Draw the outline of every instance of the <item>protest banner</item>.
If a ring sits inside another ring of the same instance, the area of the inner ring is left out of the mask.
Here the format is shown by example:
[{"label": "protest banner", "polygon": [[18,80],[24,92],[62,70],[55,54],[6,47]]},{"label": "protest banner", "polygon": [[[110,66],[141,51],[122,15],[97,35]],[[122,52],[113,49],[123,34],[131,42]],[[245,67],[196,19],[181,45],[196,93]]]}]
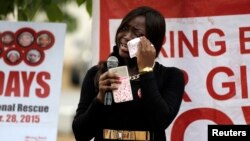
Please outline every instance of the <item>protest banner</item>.
[{"label": "protest banner", "polygon": [[55,141],[57,137],[58,116],[59,110],[59,100],[61,92],[61,86],[63,62],[64,44],[66,25],[59,23],[43,23],[21,22],[16,22],[0,21],[0,132],[1,140],[6,141]]},{"label": "protest banner", "polygon": [[137,6],[150,6],[162,12],[166,19],[166,38],[161,51],[157,60],[165,66],[174,66],[182,69],[185,75],[186,83],[185,92],[179,113],[174,121],[166,131],[168,140],[171,141],[207,141],[207,130],[209,124],[230,124],[234,125],[241,124],[245,125],[250,123],[250,100],[249,96],[250,86],[249,80],[250,70],[250,28],[249,24],[250,20],[250,8],[249,10],[250,1],[244,0],[233,1],[221,0],[192,1],[186,0],[181,1],[169,0],[130,0],[124,1],[106,0],[94,1],[95,10],[93,14],[94,33],[93,38],[94,51],[93,64],[95,64],[100,60],[106,60],[115,43],[115,36],[116,30],[125,14]]}]

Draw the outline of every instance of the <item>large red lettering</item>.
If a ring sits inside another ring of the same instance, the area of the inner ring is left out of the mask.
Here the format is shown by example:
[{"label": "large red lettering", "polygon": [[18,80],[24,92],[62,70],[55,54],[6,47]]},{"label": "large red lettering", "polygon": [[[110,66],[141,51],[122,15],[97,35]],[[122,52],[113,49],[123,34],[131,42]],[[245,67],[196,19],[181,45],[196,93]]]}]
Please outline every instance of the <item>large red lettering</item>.
[{"label": "large red lettering", "polygon": [[170,31],[170,55],[173,59],[175,56],[175,52],[174,39],[174,31]]},{"label": "large red lettering", "polygon": [[185,44],[189,50],[191,54],[195,57],[197,57],[199,53],[198,52],[198,34],[197,30],[194,30],[193,33],[193,45],[191,45],[191,44],[188,40],[184,33],[182,31],[178,31],[178,35],[179,39],[178,37],[179,51],[179,56],[182,57],[184,56],[183,43],[185,43]]},{"label": "large red lettering", "polygon": [[184,135],[185,131],[190,124],[195,121],[200,120],[209,120],[214,122],[218,124],[233,124],[233,122],[226,114],[221,111],[215,109],[209,108],[199,108],[197,109],[192,109],[187,111],[183,113],[179,116],[177,118],[173,124],[173,125],[170,138],[171,141],[184,141]]},{"label": "large red lettering", "polygon": [[212,97],[215,99],[220,100],[226,100],[232,98],[234,95],[235,97],[236,92],[236,88],[234,87],[236,87],[234,82],[226,82],[222,83],[222,87],[224,88],[228,88],[229,89],[228,93],[222,94],[217,93],[214,88],[213,85],[213,81],[215,76],[219,73],[223,73],[227,75],[228,76],[232,76],[234,75],[233,71],[229,68],[225,67],[218,67],[211,70],[211,71],[208,75],[206,83],[208,92],[211,96]]},{"label": "large red lettering", "polygon": [[239,36],[240,40],[239,38],[240,42],[240,50],[241,54],[249,54],[250,52],[250,47],[248,50],[245,43],[248,42],[250,43],[250,37],[245,37],[245,32],[250,32],[250,27],[242,27],[240,28],[239,29],[240,34],[239,32],[240,35]]},{"label": "large red lettering", "polygon": [[30,72],[29,76],[28,77],[27,72],[21,72],[23,82],[24,88],[23,96],[25,97],[29,97],[30,89],[30,87],[34,78],[35,74],[35,72]]},{"label": "large red lettering", "polygon": [[160,51],[164,58],[165,56],[167,58],[168,57],[166,52],[164,48],[162,47]]},{"label": "large red lettering", "polygon": [[[39,87],[40,85],[40,88],[35,88],[35,93],[37,97],[42,98],[48,97],[50,93],[50,87],[46,80],[50,80],[51,78],[50,73],[46,72],[42,72],[36,73],[37,72],[32,72],[20,71],[22,72],[16,71],[10,71],[8,76],[6,79],[5,75],[6,75],[4,72],[0,71],[0,96],[4,96],[9,97],[11,96],[16,97],[29,97],[31,92],[31,85],[34,84],[35,76],[36,78],[36,82]],[[6,81],[6,86],[4,86],[4,85]],[[22,87],[23,89],[22,93],[21,94]]]},{"label": "large red lettering", "polygon": [[213,34],[218,34],[220,37],[225,36],[223,31],[219,29],[210,29],[204,34],[203,41],[203,45],[204,49],[206,52],[208,54],[212,56],[218,56],[226,52],[226,46],[225,41],[215,41],[215,45],[218,46],[220,46],[220,49],[217,51],[212,51],[209,46],[210,43],[211,45],[211,40],[210,42],[209,37]]},{"label": "large red lettering", "polygon": [[20,83],[19,72],[17,71],[13,71],[9,73],[9,76],[6,87],[6,92],[5,96],[11,96],[11,94],[14,94],[15,97],[20,97],[21,93],[20,95]]},{"label": "large red lettering", "polygon": [[241,66],[240,69],[241,74],[240,72],[241,83],[242,95],[243,100],[244,99],[247,99],[248,97],[248,86],[247,77],[248,79],[247,75],[247,71],[246,66]]},{"label": "large red lettering", "polygon": [[37,88],[36,91],[36,95],[41,98],[45,98],[49,96],[50,90],[49,84],[47,84],[45,80],[50,80],[51,76],[50,77],[50,73],[46,72],[40,72],[37,76],[37,82],[41,87],[42,88]]},{"label": "large red lettering", "polygon": [[242,109],[245,120],[248,125],[250,125],[250,115],[249,117],[250,113],[250,106],[243,106]]}]

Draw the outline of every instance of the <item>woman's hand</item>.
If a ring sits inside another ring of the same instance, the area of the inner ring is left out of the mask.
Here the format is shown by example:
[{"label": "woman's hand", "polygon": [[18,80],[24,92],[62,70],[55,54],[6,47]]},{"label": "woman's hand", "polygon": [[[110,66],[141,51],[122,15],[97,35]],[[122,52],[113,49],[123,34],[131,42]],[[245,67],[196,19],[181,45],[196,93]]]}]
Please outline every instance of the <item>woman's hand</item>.
[{"label": "woman's hand", "polygon": [[140,41],[137,53],[137,59],[138,69],[139,71],[146,67],[151,67],[153,66],[156,55],[156,51],[154,46],[147,38],[143,36],[144,37],[140,37]]},{"label": "woman's hand", "polygon": [[97,96],[97,99],[101,101],[103,104],[104,102],[105,94],[107,91],[111,91],[117,89],[118,89],[118,85],[116,85],[121,83],[119,79],[119,76],[117,74],[109,72],[109,71],[106,72],[100,75],[99,82],[99,92]]}]

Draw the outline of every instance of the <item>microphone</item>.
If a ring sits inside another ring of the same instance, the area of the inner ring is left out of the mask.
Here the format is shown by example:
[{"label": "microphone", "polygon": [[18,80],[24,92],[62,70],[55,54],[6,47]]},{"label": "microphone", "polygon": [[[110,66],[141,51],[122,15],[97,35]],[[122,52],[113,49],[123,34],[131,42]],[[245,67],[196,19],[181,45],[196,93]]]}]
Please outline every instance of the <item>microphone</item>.
[{"label": "microphone", "polygon": [[118,67],[119,62],[117,58],[118,57],[112,56],[110,56],[107,61],[107,65],[108,69]]},{"label": "microphone", "polygon": [[[117,58],[118,57],[112,56],[110,56],[107,61],[107,67],[108,69],[118,67],[119,62]],[[105,94],[104,105],[112,105],[112,92],[111,91],[107,91]]]}]

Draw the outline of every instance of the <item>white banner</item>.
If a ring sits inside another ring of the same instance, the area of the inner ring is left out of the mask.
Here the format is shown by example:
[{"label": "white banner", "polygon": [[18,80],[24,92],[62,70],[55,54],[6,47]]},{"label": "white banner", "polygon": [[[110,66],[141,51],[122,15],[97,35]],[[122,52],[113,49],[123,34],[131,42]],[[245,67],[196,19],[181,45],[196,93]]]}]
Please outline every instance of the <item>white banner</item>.
[{"label": "white banner", "polygon": [[64,44],[66,25],[57,23],[41,23],[19,22],[7,22],[1,21],[0,24],[0,132],[1,140],[6,141],[55,141],[57,137],[58,114],[59,110],[59,98],[61,91],[61,86],[63,62]]},{"label": "white banner", "polygon": [[[172,18],[166,19],[166,25],[167,29],[166,34],[166,41],[160,54],[158,60],[161,63],[166,66],[174,66],[180,68],[185,72],[187,81],[186,83],[185,96],[178,117],[179,122],[183,124],[174,125],[178,131],[172,132],[175,134],[185,133],[184,137],[186,141],[191,141],[195,138],[199,138],[199,140],[206,141],[207,139],[207,124],[246,124],[247,116],[242,113],[242,107],[248,107],[250,102],[249,97],[249,92],[250,84],[246,78],[249,78],[250,70],[249,66],[250,62],[250,27],[248,23],[250,23],[250,15],[235,15],[231,16],[222,16],[191,18]],[[121,20],[111,19],[109,24],[111,48],[114,44],[115,34]],[[217,121],[215,117],[218,113],[220,115],[221,121]],[[196,112],[197,116],[193,116]],[[173,135],[174,138],[178,135]],[[185,127],[183,123],[187,124]]]},{"label": "white banner", "polygon": [[166,131],[168,141],[192,141],[197,140],[208,141],[208,125],[211,124],[225,125],[223,124],[236,125],[241,124],[245,125],[250,123],[250,85],[249,81],[250,69],[250,18],[248,5],[250,1],[242,0],[235,2],[230,2],[225,0],[221,0],[214,2],[213,0],[203,1],[183,1],[179,2],[172,0],[149,0],[145,1],[137,0],[118,1],[102,0],[94,3],[96,7],[101,13],[96,12],[94,16],[93,24],[94,26],[97,22],[101,29],[95,27],[93,36],[94,46],[94,65],[100,60],[105,60],[115,44],[114,40],[116,31],[122,19],[128,11],[138,6],[144,5],[153,7],[162,12],[165,17],[166,23],[166,38],[161,51],[157,60],[162,64],[169,67],[176,66],[184,71],[186,83],[185,92],[180,110],[174,121]]},{"label": "white banner", "polygon": [[[176,66],[184,70],[186,75],[186,84],[184,100],[181,107],[179,114],[173,124],[172,133],[171,137],[176,141],[181,141],[185,138],[185,141],[191,141],[195,138],[203,141],[207,141],[207,124],[247,124],[250,116],[246,114],[249,109],[249,105],[250,101],[249,96],[249,89],[250,85],[249,81],[250,67],[249,69],[250,59],[250,37],[249,14],[244,15],[217,16],[194,18],[166,19],[167,27],[166,43],[165,43],[159,59],[165,66]],[[183,136],[176,137],[179,133]]]}]

